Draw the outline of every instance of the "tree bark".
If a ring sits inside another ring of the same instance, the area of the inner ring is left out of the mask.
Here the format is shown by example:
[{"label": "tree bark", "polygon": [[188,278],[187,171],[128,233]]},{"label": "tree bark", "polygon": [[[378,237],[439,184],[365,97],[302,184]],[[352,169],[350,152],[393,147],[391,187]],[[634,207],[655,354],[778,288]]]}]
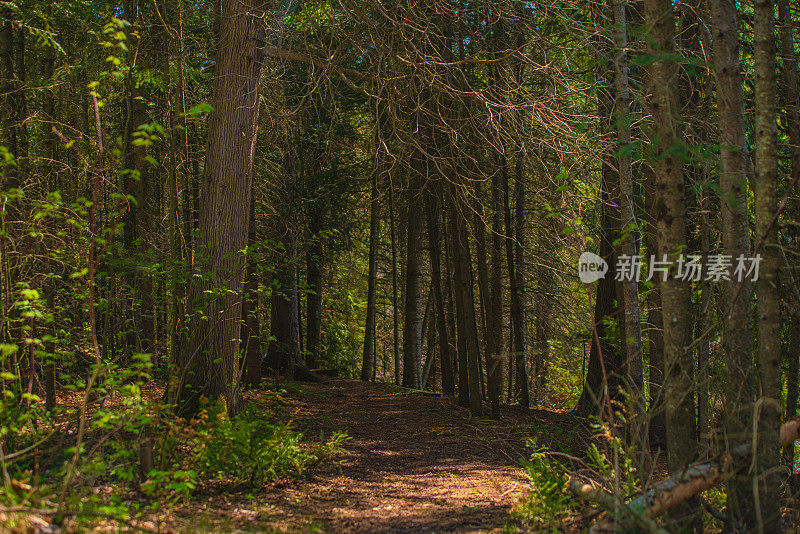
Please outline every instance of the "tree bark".
[{"label": "tree bark", "polygon": [[[506,261],[508,273],[510,300],[508,353],[509,353],[507,373],[507,396],[509,404],[517,398],[514,389],[514,371],[516,367],[516,359],[514,354],[516,339],[516,330],[519,317],[516,313],[517,299],[515,295],[516,291],[516,273],[514,257],[512,217],[510,198],[510,189],[508,173],[501,175],[503,192],[503,210],[505,237]],[[524,158],[524,154],[522,150],[517,149],[516,159]]]},{"label": "tree bark", "polygon": [[[740,256],[750,257],[750,238],[747,196],[747,148],[745,136],[744,107],[742,92],[743,79],[741,75],[737,17],[737,3],[732,0],[713,1],[714,67],[717,89],[720,138],[720,204],[722,224],[723,252],[735,259]],[[731,282],[723,290],[723,344],[726,355],[726,399],[725,426],[728,439],[748,440],[752,407],[752,332],[750,319],[752,294],[751,281],[745,278],[741,283]],[[736,477],[730,481],[728,491],[728,513],[748,525],[754,525],[752,487],[749,476]]]},{"label": "tree bark", "polygon": [[[661,305],[661,277],[655,276],[652,281],[653,285],[647,296],[647,318],[649,361],[649,396],[648,413],[650,446],[666,450],[666,421],[663,400],[664,365],[663,319]],[[645,167],[645,189],[647,228],[645,232],[645,240],[648,257],[661,258],[657,243],[656,216],[656,190],[651,167]]]},{"label": "tree bark", "polygon": [[[196,415],[201,395],[214,398],[225,393],[228,410],[234,414],[239,390],[234,382],[239,343],[241,312],[240,292],[244,274],[244,259],[239,252],[246,247],[250,212],[240,207],[250,205],[255,143],[257,135],[259,89],[264,60],[263,47],[265,43],[264,6],[260,0],[233,1],[224,2],[220,41],[217,51],[212,103],[214,110],[210,116],[205,168],[202,187],[198,253],[204,256],[199,265],[203,277],[193,277],[189,302],[204,312],[192,314],[188,343],[182,357],[183,380],[178,400],[178,412],[184,415]],[[216,292],[223,288],[222,295],[207,297],[207,291]]]},{"label": "tree bark", "polygon": [[[481,346],[482,351],[486,358],[487,362],[479,362],[480,366],[479,372],[481,380],[481,388],[482,398],[486,393],[484,382],[483,365],[488,363],[489,355],[495,351],[493,344],[494,317],[489,316],[490,312],[489,308],[490,304],[489,277],[488,263],[486,251],[486,234],[487,226],[485,220],[485,212],[482,205],[476,205],[473,214],[473,228],[476,245],[476,268],[478,276],[479,306],[481,321],[481,329],[483,342]],[[477,185],[476,197],[482,198],[485,194],[482,184]]]},{"label": "tree bark", "polygon": [[319,214],[314,207],[310,217],[310,233],[311,243],[307,252],[306,261],[306,282],[308,291],[306,299],[307,307],[306,311],[307,317],[306,329],[305,364],[309,369],[316,368],[318,364],[322,325],[321,324],[323,285],[323,277],[322,264],[324,252],[324,245],[322,239],[322,222]]},{"label": "tree bark", "polygon": [[[617,127],[617,160],[619,176],[620,235],[619,254],[633,257],[637,253],[635,239],[637,225],[634,200],[637,196],[634,189],[632,162],[630,154],[631,132],[629,77],[627,50],[628,44],[626,22],[626,0],[613,0],[614,37],[615,51],[614,61],[615,81],[615,120]],[[625,349],[627,373],[631,407],[633,411],[630,418],[632,439],[641,455],[648,450],[644,385],[644,369],[637,279],[626,279],[621,281],[620,298],[624,312],[623,345]]]},{"label": "tree bark", "polygon": [[755,190],[756,212],[756,238],[762,245],[760,253],[763,257],[757,284],[758,346],[758,378],[762,405],[758,427],[759,439],[757,451],[752,451],[757,460],[757,468],[753,476],[757,476],[759,489],[757,494],[756,527],[759,532],[778,532],[781,528],[781,489],[779,436],[781,416],[781,329],[779,281],[780,254],[774,219],[777,208],[777,195],[778,163],[777,158],[775,5],[773,0],[755,0],[755,113],[756,171]]},{"label": "tree bark", "polygon": [[406,267],[405,273],[403,351],[403,386],[418,389],[420,385],[419,371],[422,358],[422,336],[423,302],[424,293],[422,288],[423,272],[422,266],[423,256],[423,248],[422,243],[424,203],[423,194],[423,177],[418,174],[418,169],[414,169],[409,181],[408,198],[407,236],[406,244],[407,248]]},{"label": "tree bark", "polygon": [[378,243],[380,228],[379,214],[380,210],[378,190],[378,169],[373,169],[371,178],[370,197],[370,226],[368,272],[368,284],[365,329],[361,376],[361,380],[369,381],[374,373],[374,362],[375,356],[374,352],[376,333],[376,308]]},{"label": "tree bark", "polygon": [[683,135],[679,121],[680,104],[676,88],[678,69],[673,57],[675,53],[675,25],[672,2],[668,0],[645,0],[645,19],[650,31],[651,40],[649,50],[657,58],[652,65],[650,81],[651,103],[653,118],[653,149],[656,198],[657,237],[659,253],[672,262],[668,276],[662,285],[662,307],[664,319],[665,374],[664,395],[666,411],[668,459],[671,470],[676,471],[690,464],[694,459],[696,451],[694,398],[692,392],[694,365],[691,353],[686,350],[688,305],[691,297],[688,282],[676,277],[676,261],[686,246],[686,226],[685,187],[682,161],[675,149],[683,143]]},{"label": "tree bark", "polygon": [[[624,357],[616,349],[609,339],[607,323],[617,317],[619,309],[617,305],[617,285],[612,274],[608,273],[599,280],[596,287],[591,346],[583,389],[577,405],[578,412],[585,415],[592,414],[609,415],[608,401],[618,396],[621,374],[624,370]],[[613,220],[611,201],[615,175],[607,162],[603,161],[602,165],[601,202],[602,206],[601,227],[598,253],[610,265],[615,265],[615,257],[612,244],[616,238]]]},{"label": "tree bark", "polygon": [[[784,103],[789,140],[791,147],[791,181],[800,183],[800,98],[797,74],[797,58],[791,24],[793,19],[789,0],[781,0],[779,4],[781,52],[783,57],[784,91]],[[788,355],[787,376],[786,418],[793,418],[797,413],[798,385],[800,369],[800,365],[798,361],[800,357],[800,302],[795,301],[793,306],[794,312],[792,319],[791,339],[790,350]],[[794,454],[794,449],[786,449],[784,453],[788,465],[792,465]],[[798,198],[794,216],[800,218],[800,199]],[[800,184],[795,192],[800,190]]]},{"label": "tree bark", "polygon": [[397,244],[396,237],[395,208],[393,194],[393,184],[389,183],[389,204],[390,226],[391,251],[392,261],[392,305],[393,327],[393,353],[395,384],[401,385],[401,374],[399,340],[399,314],[398,283]]},{"label": "tree bark", "polygon": [[454,397],[455,387],[451,357],[450,344],[447,325],[441,274],[441,241],[439,233],[438,201],[436,195],[432,190],[433,186],[439,183],[433,182],[426,189],[426,219],[429,245],[431,272],[431,283],[432,287],[436,328],[439,347],[441,374],[442,389],[445,395]]},{"label": "tree bark", "polygon": [[[453,289],[455,275],[453,267],[453,241],[448,231],[445,231],[442,240],[444,247],[443,288],[445,303],[447,330],[450,334],[448,341],[450,349],[453,381],[455,386],[457,377],[460,381],[459,370],[459,354],[461,350],[456,323],[456,310],[455,297]],[[449,229],[450,221],[446,207],[447,203],[446,198],[442,202],[443,206],[439,209],[442,213],[442,227]]]},{"label": "tree bark", "polygon": [[[492,193],[492,239],[490,285],[490,299],[489,314],[491,318],[489,322],[491,346],[487,346],[487,380],[489,399],[491,404],[492,416],[496,418],[500,416],[501,378],[503,375],[503,360],[502,356],[503,342],[502,328],[503,324],[503,307],[502,266],[503,262],[502,239],[503,228],[502,224],[503,208],[502,186],[503,180],[498,171],[493,174],[491,187]],[[504,155],[500,172],[507,173],[507,163]]]},{"label": "tree bark", "polygon": [[482,411],[481,406],[479,371],[480,353],[475,312],[472,268],[465,211],[466,207],[460,200],[459,193],[455,185],[451,185],[450,204],[450,221],[449,230],[453,238],[454,290],[458,330],[459,388],[459,405],[469,408],[472,415],[480,415]]},{"label": "tree bark", "polygon": [[13,14],[10,8],[4,7],[0,9],[0,124],[3,128],[0,132],[0,143],[8,148],[11,153],[16,156],[18,152],[17,137],[17,129],[15,123],[15,112],[16,104],[15,100],[14,59],[14,47]]},{"label": "tree bark", "polygon": [[549,347],[550,329],[550,324],[552,313],[552,308],[550,300],[553,289],[553,274],[549,265],[541,265],[536,268],[537,289],[534,299],[535,311],[534,356],[534,377],[533,375],[535,402],[539,405],[545,405],[548,401],[548,375],[550,355]]},{"label": "tree bark", "polygon": [[[521,407],[528,408],[530,405],[526,351],[526,341],[527,337],[525,309],[526,305],[525,292],[526,285],[525,276],[525,249],[526,245],[525,224],[525,196],[526,192],[524,180],[524,153],[520,149],[515,164],[515,195],[514,218],[514,258],[513,281],[510,286],[511,300],[511,314],[513,325],[514,344],[513,348],[515,367],[515,393]],[[513,272],[509,269],[510,277]]]}]

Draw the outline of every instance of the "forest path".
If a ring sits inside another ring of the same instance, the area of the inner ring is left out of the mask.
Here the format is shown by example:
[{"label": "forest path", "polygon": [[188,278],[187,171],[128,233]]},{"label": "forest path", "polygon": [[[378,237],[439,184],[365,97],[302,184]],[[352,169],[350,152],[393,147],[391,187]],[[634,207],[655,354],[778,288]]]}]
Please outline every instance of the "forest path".
[{"label": "forest path", "polygon": [[[308,472],[307,477],[274,485],[257,494],[258,505],[233,495],[212,499],[205,511],[219,529],[232,527],[251,531],[367,533],[501,532],[519,495],[526,488],[525,474],[519,460],[531,454],[524,444],[529,437],[538,436],[540,443],[581,441],[570,414],[504,408],[501,419],[471,418],[467,410],[457,407],[455,400],[416,394],[390,385],[365,383],[353,380],[336,379],[297,388],[289,384],[284,409],[309,439],[338,430],[346,431],[350,437],[339,467],[328,462]],[[248,524],[242,524],[242,513],[251,513]],[[228,515],[228,527],[220,523]],[[258,391],[252,400],[258,401]]]}]

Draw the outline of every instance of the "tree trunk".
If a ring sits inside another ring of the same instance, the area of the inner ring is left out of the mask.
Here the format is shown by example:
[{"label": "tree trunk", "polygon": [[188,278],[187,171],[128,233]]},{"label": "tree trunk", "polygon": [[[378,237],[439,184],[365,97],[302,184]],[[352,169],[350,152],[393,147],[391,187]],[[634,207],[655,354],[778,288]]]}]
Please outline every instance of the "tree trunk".
[{"label": "tree trunk", "polygon": [[678,72],[677,64],[673,57],[675,53],[675,24],[672,0],[645,0],[645,23],[651,28],[649,50],[657,58],[652,65],[650,78],[651,106],[653,117],[653,157],[655,185],[657,191],[656,204],[657,240],[660,255],[665,256],[672,262],[667,278],[662,284],[662,308],[664,320],[665,377],[664,384],[664,398],[666,411],[668,459],[671,471],[676,471],[690,464],[694,459],[697,447],[694,402],[692,391],[694,364],[691,352],[685,350],[688,326],[687,322],[690,294],[688,282],[677,278],[675,263],[686,247],[686,226],[685,187],[682,161],[674,149],[683,143],[683,135],[679,121],[680,102],[676,88]]},{"label": "tree trunk", "polygon": [[395,209],[393,195],[393,186],[390,181],[389,190],[389,204],[390,226],[391,251],[392,261],[392,305],[393,327],[393,353],[395,384],[400,385],[401,381],[401,375],[399,341],[399,312],[398,285],[397,243],[396,238]]},{"label": "tree trunk", "polygon": [[248,243],[248,252],[246,260],[246,267],[242,314],[243,318],[241,338],[244,349],[244,356],[242,382],[249,385],[256,385],[260,383],[262,358],[260,338],[260,327],[258,313],[259,294],[258,290],[260,274],[256,254],[256,247],[258,239],[256,230],[255,209],[255,199],[251,197]]},{"label": "tree trunk", "polygon": [[[192,314],[189,338],[182,359],[183,379],[178,401],[179,414],[196,415],[201,395],[212,398],[225,394],[228,410],[234,414],[239,392],[234,380],[239,346],[241,311],[240,292],[244,277],[244,259],[240,253],[247,244],[250,212],[240,206],[250,206],[254,154],[257,134],[259,91],[264,59],[263,46],[265,42],[264,9],[260,0],[225,1],[212,96],[213,111],[210,117],[201,200],[198,253],[204,256],[198,263],[202,277],[193,277],[189,301],[194,311],[198,306],[203,312]],[[207,297],[207,293],[221,290],[223,295]]]},{"label": "tree trunk", "polygon": [[[482,351],[486,356],[488,365],[489,354],[495,353],[493,334],[494,326],[494,317],[489,317],[490,313],[488,309],[490,300],[489,289],[489,277],[486,250],[486,232],[485,213],[483,213],[483,207],[479,205],[473,215],[473,223],[476,245],[476,266],[478,274],[479,306],[481,317],[481,325],[483,337]],[[477,184],[477,196],[482,199],[485,193],[481,185]],[[481,368],[480,372],[482,397],[484,392],[483,373]]]},{"label": "tree trunk", "polygon": [[[711,335],[714,322],[712,301],[713,293],[711,282],[703,280],[700,284],[699,322],[695,339],[699,339],[697,350],[697,359],[698,379],[696,383],[698,403],[698,438],[701,446],[700,452],[703,456],[708,450],[710,443],[712,419],[711,398],[711,378],[713,370]],[[711,246],[710,234],[712,230],[709,214],[711,211],[708,200],[707,195],[703,195],[700,202],[702,214],[701,220],[702,224],[701,248],[703,263],[707,264]],[[708,178],[707,168],[704,172],[704,179]]]},{"label": "tree trunk", "polygon": [[[789,0],[781,0],[779,7],[781,44],[781,50],[783,58],[784,90],[784,104],[791,148],[791,181],[800,183],[800,98],[797,75],[797,58],[791,24],[793,19]],[[800,302],[794,302],[790,345],[795,350],[790,350],[788,355],[787,378],[786,418],[791,420],[797,413],[798,385],[800,369],[798,362],[800,355]],[[795,450],[787,448],[784,453],[788,465],[792,465]],[[798,199],[794,217],[800,218],[800,199]],[[795,193],[800,190],[799,184]]]},{"label": "tree trunk", "polygon": [[[626,0],[613,0],[615,57],[614,58],[615,82],[615,121],[617,125],[617,140],[620,212],[620,237],[619,254],[631,257],[636,255],[635,233],[637,228],[634,200],[637,196],[634,187],[631,156],[629,152],[631,143],[629,73],[627,55]],[[631,278],[620,281],[621,287],[620,298],[624,312],[623,345],[625,350],[627,374],[629,385],[630,402],[634,411],[631,418],[631,437],[641,454],[648,450],[646,427],[643,354],[642,347],[638,290],[638,279]]]},{"label": "tree trunk", "polygon": [[473,415],[481,415],[480,381],[478,376],[480,355],[475,309],[472,268],[465,211],[467,209],[460,200],[458,189],[453,184],[451,188],[450,203],[450,221],[449,230],[453,238],[454,290],[458,330],[459,390],[459,405],[469,408]]},{"label": "tree trunk", "polygon": [[[503,318],[502,265],[503,261],[502,240],[503,228],[502,224],[503,208],[502,188],[503,180],[500,173],[496,171],[493,176],[491,185],[492,193],[492,240],[490,286],[489,324],[491,345],[487,347],[487,380],[489,399],[491,404],[492,416],[496,418],[500,416],[501,379],[503,375],[503,360],[502,356],[503,342],[502,328],[503,324]],[[507,163],[504,155],[500,172],[507,173]]]},{"label": "tree trunk", "polygon": [[439,345],[442,388],[445,395],[452,397],[455,393],[455,388],[451,358],[450,344],[445,314],[445,307],[441,276],[441,242],[439,234],[438,204],[436,195],[432,190],[433,183],[426,190],[426,217],[430,255],[431,275],[431,280],[437,336]]},{"label": "tree trunk", "polygon": [[525,310],[526,305],[525,292],[526,285],[525,276],[525,249],[526,245],[525,224],[525,194],[524,171],[524,156],[521,149],[517,157],[515,171],[514,241],[514,279],[510,286],[511,300],[511,316],[513,325],[514,341],[513,351],[515,364],[515,394],[520,405],[527,409],[530,405],[526,352],[526,340],[527,336]]},{"label": "tree trunk", "polygon": [[[137,152],[133,142],[133,134],[140,125],[150,122],[146,104],[147,97],[141,87],[134,87],[133,66],[126,79],[124,164],[126,169],[134,170],[138,175],[138,180],[132,183],[133,178],[129,176],[123,187],[126,192],[130,191],[136,199],[135,203],[129,202],[123,218],[123,241],[126,248],[133,251],[138,242],[138,250],[144,259],[152,249],[150,242],[150,235],[152,231],[150,215],[151,203],[149,197],[151,186],[150,166],[143,161],[147,154],[141,146]],[[138,289],[139,302],[134,302],[134,329],[126,335],[130,347],[144,353],[152,353],[155,346],[155,331],[152,277],[147,274],[134,272],[129,275],[129,285]],[[152,66],[152,58],[142,52],[143,37],[132,35],[128,44],[136,51],[138,61],[135,67],[141,69]],[[142,23],[136,18],[139,12],[139,3],[135,0],[125,3],[125,17],[138,27]]]},{"label": "tree trunk", "polygon": [[762,245],[759,253],[763,256],[757,287],[758,341],[758,378],[762,403],[760,412],[758,450],[752,452],[757,459],[757,468],[753,476],[758,476],[758,485],[756,519],[758,532],[778,532],[781,528],[781,485],[779,440],[781,416],[781,329],[779,281],[780,255],[776,230],[773,220],[776,215],[778,167],[777,154],[775,29],[774,0],[755,0],[755,70],[756,76],[755,99],[756,176],[755,185],[756,217],[756,238]]},{"label": "tree trunk", "polygon": [[418,174],[418,169],[413,169],[409,182],[408,197],[407,236],[406,244],[407,248],[406,267],[405,273],[403,351],[403,373],[402,386],[414,388],[420,388],[420,379],[419,372],[422,359],[422,337],[423,303],[424,293],[422,288],[423,270],[423,248],[422,243],[424,202],[423,193],[423,177]]},{"label": "tree trunk", "polygon": [[[445,304],[447,326],[447,330],[450,334],[447,341],[450,349],[452,369],[451,373],[455,387],[457,376],[460,380],[459,374],[459,354],[461,347],[458,341],[456,322],[455,297],[453,289],[455,275],[453,267],[453,241],[451,236],[449,236],[449,231],[445,231],[442,240],[444,246],[443,289]],[[450,228],[450,218],[447,214],[446,205],[448,201],[444,200],[443,205],[439,209],[442,213],[442,228]]]},{"label": "tree trunk", "polygon": [[[271,340],[266,360],[269,367],[296,380],[317,380],[309,371],[302,358],[297,263],[297,233],[295,227],[296,222],[292,216],[287,214],[284,218],[285,224],[280,239],[282,246],[282,253],[273,284],[273,291],[271,315]],[[290,152],[286,154],[285,167],[286,176],[284,205],[290,208],[296,203],[295,194],[297,187],[297,166],[296,155]]]},{"label": "tree trunk", "polygon": [[[52,129],[58,123],[56,115],[55,100],[55,92],[53,88],[48,88],[44,94],[45,136],[46,155],[49,159],[47,166],[47,172],[50,183],[46,185],[47,191],[61,189],[56,166],[59,160],[59,142]],[[56,363],[52,355],[43,364],[43,379],[45,391],[45,405],[48,412],[56,406]],[[55,53],[52,46],[47,46],[45,51],[43,67],[43,73],[46,83],[51,84],[56,82],[52,79],[55,72]],[[47,310],[55,310],[55,298],[56,288],[53,280],[49,280],[44,287]],[[53,11],[52,5],[47,5],[44,12],[48,17],[52,17]],[[52,353],[54,344],[52,342],[45,345],[45,350]],[[0,118],[0,125],[4,124]],[[51,329],[56,325],[50,325]]]},{"label": "tree trunk", "polygon": [[374,363],[375,356],[374,352],[376,335],[376,301],[377,279],[377,266],[378,244],[380,228],[379,211],[380,211],[378,189],[378,169],[374,169],[371,177],[370,200],[370,222],[368,284],[364,341],[361,376],[361,380],[368,382],[375,372]]},{"label": "tree trunk", "polygon": [[322,275],[322,262],[324,251],[322,239],[322,223],[319,213],[312,211],[310,218],[310,224],[311,244],[307,253],[307,263],[306,282],[308,290],[306,301],[307,305],[307,312],[305,359],[306,366],[310,369],[318,366],[319,348],[321,337],[321,321],[323,288]]},{"label": "tree trunk", "polygon": [[19,28],[15,41],[16,49],[16,61],[17,93],[14,99],[15,104],[14,110],[16,115],[14,127],[17,129],[17,151],[15,155],[20,172],[23,176],[27,175],[30,167],[29,141],[27,121],[28,115],[28,97],[26,55],[26,34],[28,30],[25,28]]},{"label": "tree trunk", "polygon": [[[608,273],[598,281],[595,294],[594,321],[592,328],[592,342],[583,391],[578,403],[578,409],[583,415],[598,414],[605,418],[613,414],[609,401],[619,398],[620,380],[625,371],[625,356],[608,340],[607,323],[619,321],[619,290],[621,289],[610,272],[616,264],[614,245],[618,239],[620,214],[618,205],[620,179],[619,174],[611,162],[611,154],[604,154],[601,163],[601,176],[600,199],[602,208],[598,253],[610,266]],[[596,72],[597,112],[600,119],[600,131],[607,132],[611,127],[610,120],[614,110],[613,82],[609,72],[602,66],[609,51],[597,36]],[[602,11],[594,12],[598,24],[602,24]],[[620,322],[620,332],[624,331],[624,322]]]},{"label": "tree trunk", "polygon": [[[507,397],[509,404],[517,398],[513,387],[514,383],[514,371],[516,367],[516,359],[514,353],[514,348],[516,341],[516,326],[519,319],[515,312],[516,300],[516,274],[514,258],[512,216],[510,202],[510,190],[508,172],[502,175],[503,181],[503,207],[504,217],[506,260],[509,282],[510,301],[511,305],[509,321],[508,359],[507,378]],[[516,160],[524,157],[523,150],[517,149]]]},{"label": "tree trunk", "polygon": [[[714,66],[717,89],[720,138],[720,204],[722,224],[723,252],[733,258],[750,256],[749,218],[747,200],[747,153],[742,92],[743,78],[741,74],[737,18],[737,4],[732,0],[713,2]],[[752,333],[750,319],[751,309],[751,280],[744,278],[741,283],[733,282],[724,287],[723,324],[723,344],[726,355],[726,399],[725,426],[728,439],[748,440],[752,407]],[[749,476],[732,478],[728,490],[728,513],[748,525],[754,525],[752,484]]]},{"label": "tree trunk", "polygon": [[[583,415],[595,414],[607,415],[610,408],[607,401],[618,396],[621,374],[624,370],[624,359],[608,338],[607,323],[618,315],[617,298],[617,283],[609,273],[599,280],[595,292],[595,300],[592,330],[592,341],[583,389],[576,408]],[[601,218],[601,233],[598,254],[607,261],[608,265],[615,265],[615,256],[613,250],[615,236],[611,202],[614,173],[607,162],[603,162],[601,192],[602,213]]]},{"label": "tree trunk", "polygon": [[544,406],[548,401],[548,373],[550,354],[549,350],[550,322],[552,314],[552,307],[550,303],[550,295],[553,290],[553,273],[548,265],[537,266],[537,291],[534,298],[535,310],[534,359],[534,375],[533,379],[536,404]]},{"label": "tree trunk", "polygon": [[[649,396],[648,413],[650,446],[666,451],[666,420],[663,401],[664,361],[663,319],[661,305],[661,278],[655,275],[652,281],[653,285],[647,295],[647,318],[649,361]],[[657,191],[651,169],[648,165],[645,169],[645,190],[647,227],[645,233],[645,240],[648,257],[661,258],[657,243],[656,198]]]},{"label": "tree trunk", "polygon": [[14,48],[13,15],[12,10],[4,6],[0,11],[0,124],[2,128],[0,132],[0,144],[7,147],[12,154],[16,156],[18,152],[17,137],[17,129],[15,123],[16,104],[15,100],[14,59]]}]

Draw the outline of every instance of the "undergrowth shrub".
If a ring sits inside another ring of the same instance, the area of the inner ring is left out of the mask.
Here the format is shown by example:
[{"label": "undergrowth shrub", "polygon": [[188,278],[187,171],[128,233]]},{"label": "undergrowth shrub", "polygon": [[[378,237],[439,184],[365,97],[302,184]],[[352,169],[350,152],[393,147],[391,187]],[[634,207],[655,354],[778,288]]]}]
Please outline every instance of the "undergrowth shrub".
[{"label": "undergrowth shrub", "polygon": [[[522,461],[530,487],[522,496],[512,512],[513,522],[506,527],[506,532],[518,532],[518,525],[535,532],[558,532],[575,530],[571,519],[588,516],[597,517],[595,512],[585,513],[584,505],[570,493],[568,487],[571,478],[578,475],[577,471],[568,470],[563,458],[539,446],[534,438],[527,442],[533,450],[530,459]],[[572,458],[573,465],[584,474],[589,473],[592,480],[611,494],[617,495],[623,503],[627,497],[638,493],[640,486],[634,465],[635,449],[627,447],[608,424],[598,423],[594,425],[597,440],[589,446],[583,459]],[[631,527],[628,517],[615,518],[615,524],[624,532]],[[616,413],[620,420],[624,421],[622,414]],[[637,514],[644,510],[636,510]]]},{"label": "undergrowth shrub", "polygon": [[302,434],[291,429],[287,424],[271,422],[258,413],[254,405],[249,405],[231,420],[222,413],[213,412],[208,419],[208,426],[205,432],[208,439],[200,456],[200,469],[206,476],[213,477],[219,476],[256,485],[282,477],[300,475],[306,467],[319,460],[313,451],[302,447],[300,443]]},{"label": "undergrowth shrub", "polygon": [[529,440],[527,444],[535,449],[529,460],[522,461],[530,485],[530,489],[521,498],[513,512],[514,518],[526,525],[541,530],[558,531],[558,527],[568,515],[571,498],[565,491],[568,480],[567,474],[564,468],[558,461],[548,458],[545,451],[536,449],[536,440]]}]

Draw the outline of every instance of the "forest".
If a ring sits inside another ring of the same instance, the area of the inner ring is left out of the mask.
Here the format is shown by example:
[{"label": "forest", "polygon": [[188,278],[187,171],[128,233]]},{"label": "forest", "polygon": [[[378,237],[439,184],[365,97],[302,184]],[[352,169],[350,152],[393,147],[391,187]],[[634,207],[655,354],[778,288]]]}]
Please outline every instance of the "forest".
[{"label": "forest", "polygon": [[0,0],[0,533],[136,532],[427,533],[451,532],[800,533],[800,100],[798,60],[799,0]]}]

